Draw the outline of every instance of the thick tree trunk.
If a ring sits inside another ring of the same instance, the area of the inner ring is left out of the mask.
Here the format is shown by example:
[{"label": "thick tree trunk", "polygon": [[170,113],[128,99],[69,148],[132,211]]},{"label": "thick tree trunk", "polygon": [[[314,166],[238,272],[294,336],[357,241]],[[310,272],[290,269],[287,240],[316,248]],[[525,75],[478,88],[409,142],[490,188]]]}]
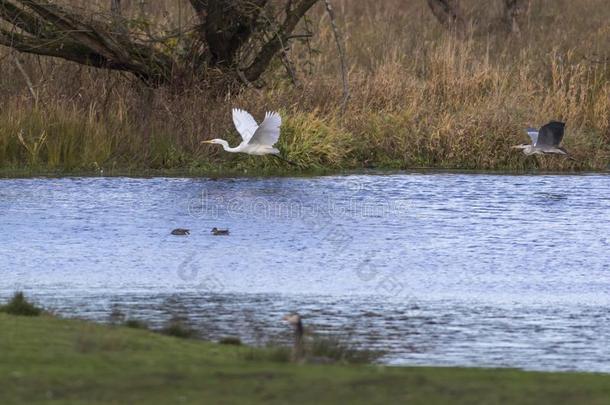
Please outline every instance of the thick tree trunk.
[{"label": "thick tree trunk", "polygon": [[207,5],[205,25],[205,37],[209,47],[212,64],[218,65],[233,66],[236,61],[236,55],[241,46],[248,40],[255,29],[258,18],[267,2],[267,0],[252,0],[249,2],[240,2],[221,0],[208,0]]}]

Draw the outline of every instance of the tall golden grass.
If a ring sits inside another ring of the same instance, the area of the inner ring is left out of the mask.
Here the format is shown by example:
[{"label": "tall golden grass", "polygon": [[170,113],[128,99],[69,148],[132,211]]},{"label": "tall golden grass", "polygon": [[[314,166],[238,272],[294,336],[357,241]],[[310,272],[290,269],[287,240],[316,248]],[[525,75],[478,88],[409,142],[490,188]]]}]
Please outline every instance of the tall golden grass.
[{"label": "tall golden grass", "polygon": [[[233,129],[229,110],[235,106],[251,110],[259,119],[265,110],[276,109],[285,115],[280,150],[303,168],[339,170],[372,167],[397,169],[419,167],[501,170],[606,170],[610,159],[610,10],[606,0],[533,0],[519,35],[507,35],[501,27],[500,1],[466,0],[466,10],[473,20],[467,40],[455,39],[437,24],[424,1],[382,0],[334,0],[346,43],[351,97],[345,112],[341,111],[342,93],[339,64],[328,19],[322,7],[314,11],[311,21],[315,36],[310,44],[297,44],[291,52],[299,81],[294,87],[280,63],[266,75],[263,89],[248,88],[221,96],[208,87],[194,88],[179,94],[169,89],[148,90],[124,74],[87,68],[59,60],[27,55],[17,55],[33,86],[34,95],[7,48],[0,49],[0,167],[4,169],[65,170],[104,170],[181,169],[194,172],[248,170],[254,171],[275,170],[283,165],[275,160],[228,155],[212,145],[200,145],[201,140],[221,136],[236,144],[240,139]],[[577,160],[572,161],[558,157],[525,157],[509,146],[529,141],[522,128],[540,125],[551,119],[566,120],[568,129],[563,142]],[[186,4],[167,0],[159,0],[147,11],[163,24],[189,23]],[[139,12],[135,1],[130,11]]]}]

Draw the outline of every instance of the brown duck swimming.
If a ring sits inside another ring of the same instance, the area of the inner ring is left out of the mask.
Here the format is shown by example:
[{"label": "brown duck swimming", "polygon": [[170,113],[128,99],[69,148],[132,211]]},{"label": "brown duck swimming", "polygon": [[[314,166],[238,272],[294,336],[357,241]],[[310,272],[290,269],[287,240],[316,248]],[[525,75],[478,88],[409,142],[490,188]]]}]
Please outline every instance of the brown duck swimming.
[{"label": "brown duck swimming", "polygon": [[179,236],[183,236],[190,235],[190,230],[181,228],[177,228],[173,230],[172,229],[171,234],[174,235]]},{"label": "brown duck swimming", "polygon": [[216,236],[229,235],[229,230],[227,229],[219,229],[215,227],[211,230],[211,233]]}]

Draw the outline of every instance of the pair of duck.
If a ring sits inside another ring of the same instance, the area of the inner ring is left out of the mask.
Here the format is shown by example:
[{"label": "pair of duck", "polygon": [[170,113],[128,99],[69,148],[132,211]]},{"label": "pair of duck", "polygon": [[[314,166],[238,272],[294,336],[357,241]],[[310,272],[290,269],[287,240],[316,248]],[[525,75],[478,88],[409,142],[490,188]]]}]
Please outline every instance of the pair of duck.
[{"label": "pair of duck", "polygon": [[[178,228],[173,230],[172,229],[171,234],[174,235],[179,236],[183,236],[190,235],[190,230],[188,229]],[[219,229],[215,227],[211,230],[212,235],[218,236],[229,235],[229,230],[227,229]]]}]

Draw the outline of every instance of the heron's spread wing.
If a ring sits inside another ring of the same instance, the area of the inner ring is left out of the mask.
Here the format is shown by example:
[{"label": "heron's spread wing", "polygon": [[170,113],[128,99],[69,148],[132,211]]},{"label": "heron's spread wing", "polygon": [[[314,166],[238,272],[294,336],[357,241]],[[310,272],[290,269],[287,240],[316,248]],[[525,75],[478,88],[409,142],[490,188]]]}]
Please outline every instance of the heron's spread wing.
[{"label": "heron's spread wing", "polygon": [[537,146],[552,146],[557,147],[561,142],[564,134],[565,124],[561,122],[553,121],[541,127],[536,145]]},{"label": "heron's spread wing", "polygon": [[258,125],[252,115],[245,111],[240,109],[233,109],[232,111],[233,121],[236,128],[245,142],[248,143],[258,128]]},{"label": "heron's spread wing", "polygon": [[538,139],[539,133],[539,132],[537,129],[533,128],[527,128],[527,133],[531,139],[533,145],[536,145]]},{"label": "heron's spread wing", "polygon": [[280,115],[276,112],[267,112],[264,120],[258,128],[248,143],[252,145],[253,144],[265,145],[272,146],[278,141],[280,134],[281,119]]}]

